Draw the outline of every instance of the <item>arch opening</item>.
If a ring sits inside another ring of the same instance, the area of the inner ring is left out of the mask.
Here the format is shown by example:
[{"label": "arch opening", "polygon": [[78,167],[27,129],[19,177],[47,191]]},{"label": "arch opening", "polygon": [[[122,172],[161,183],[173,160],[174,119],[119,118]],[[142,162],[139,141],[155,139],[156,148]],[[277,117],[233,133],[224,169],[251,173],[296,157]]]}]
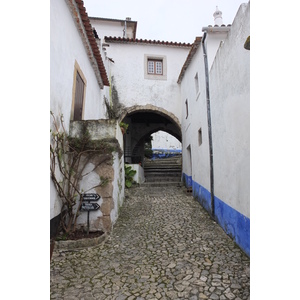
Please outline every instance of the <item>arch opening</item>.
[{"label": "arch opening", "polygon": [[145,106],[136,106],[127,109],[119,119],[120,121],[128,124],[129,126],[126,133],[124,135],[124,157],[125,163],[139,163],[144,166],[145,148],[145,144],[150,138],[152,134],[161,131],[165,132],[176,138],[181,144],[181,128],[180,123],[177,117],[171,113],[168,112],[163,109],[155,107],[151,105]]}]

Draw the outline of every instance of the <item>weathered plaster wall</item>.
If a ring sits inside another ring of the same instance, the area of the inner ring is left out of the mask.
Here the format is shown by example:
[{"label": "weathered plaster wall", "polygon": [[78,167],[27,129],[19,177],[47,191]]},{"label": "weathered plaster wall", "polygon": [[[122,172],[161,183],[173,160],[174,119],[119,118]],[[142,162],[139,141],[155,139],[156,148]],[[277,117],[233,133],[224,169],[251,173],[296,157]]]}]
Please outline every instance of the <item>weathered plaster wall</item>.
[{"label": "weathered plaster wall", "polygon": [[[64,119],[64,127],[68,133],[72,106],[72,97],[75,60],[86,78],[86,92],[83,119],[96,119],[105,118],[105,106],[103,100],[103,96],[109,92],[107,87],[101,90],[96,78],[95,74],[87,55],[80,36],[68,7],[66,1],[56,0],[51,0],[50,11],[50,108],[56,117],[63,113]],[[61,212],[60,200],[57,197],[55,188],[51,181],[50,186],[50,220]],[[52,118],[51,120],[51,129],[52,127]]]},{"label": "weathered plaster wall", "polygon": [[[206,104],[205,83],[205,79],[203,57],[202,44],[195,54],[189,66],[181,83],[181,94],[182,116],[182,145],[183,167],[183,173],[191,177],[194,181],[199,182],[208,189],[209,187],[209,159],[208,136],[207,119]],[[202,135],[202,144],[199,146],[198,135],[198,131],[201,129]],[[199,90],[197,93],[195,78],[196,74],[198,74],[198,82]],[[214,56],[215,52],[208,52],[208,57]],[[209,47],[209,40],[206,41]]]},{"label": "weathered plaster wall", "polygon": [[[94,28],[95,28],[100,39],[103,39],[105,35],[106,36],[119,37],[123,37],[124,35],[125,24],[125,20],[105,20],[97,18],[90,18],[91,23]],[[133,26],[128,25],[133,23],[127,22],[126,31],[126,37],[131,38],[133,38]]]},{"label": "weathered plaster wall", "polygon": [[[217,42],[215,33],[209,33],[207,39],[208,58],[210,71],[209,78],[213,145],[214,171],[215,217],[226,233],[230,235],[245,252],[250,256],[250,187],[249,183],[250,169],[250,152],[249,118],[250,72],[249,66],[250,52],[242,47],[249,34],[250,5],[243,4],[239,9],[226,39],[221,43],[221,39]],[[211,211],[209,148],[208,143],[207,112],[202,44],[198,49],[191,63],[186,72],[181,84],[182,118],[183,172],[183,178],[186,184],[193,187],[193,196],[209,211]],[[200,92],[196,93],[194,76],[198,73]],[[221,45],[218,49],[209,45],[214,35],[214,45]],[[199,142],[199,131],[201,127],[202,143]],[[188,116],[186,112],[186,99],[188,103]],[[210,51],[216,49],[218,53]]]},{"label": "weathered plaster wall", "polygon": [[212,132],[214,140],[215,190],[215,194],[218,198],[226,200],[227,204],[240,212],[247,217],[250,218],[250,106],[250,51],[243,48],[247,38],[250,34],[250,5],[243,4],[240,8],[233,23],[232,28],[225,42],[216,55],[210,74],[211,90],[211,112],[213,121]]},{"label": "weathered plaster wall", "polygon": [[[182,47],[175,47],[159,45],[124,43],[111,43],[107,50],[108,56],[113,59],[115,63],[111,65],[111,73],[114,77],[120,102],[127,107],[138,105],[142,106],[148,104],[165,109],[167,111],[173,113],[180,121],[181,117],[180,90],[177,81],[178,76],[190,48]],[[145,79],[145,55],[160,56],[166,56],[167,71],[166,79],[157,80],[153,79]]]},{"label": "weathered plaster wall", "polygon": [[[80,185],[80,189],[84,192],[100,194],[101,199],[97,202],[100,206],[99,210],[90,212],[90,231],[102,230],[109,233],[117,219],[119,212],[119,208],[122,206],[124,198],[124,162],[123,157],[120,152],[123,146],[123,139],[121,131],[117,121],[113,120],[92,120],[88,121],[72,121],[70,129],[70,136],[80,138],[83,127],[86,126],[92,141],[105,141],[107,144],[107,149],[112,149],[91,159],[85,168],[82,174],[89,174],[81,178]],[[87,217],[87,212],[82,212],[79,217],[77,223],[78,227],[86,227]]]}]

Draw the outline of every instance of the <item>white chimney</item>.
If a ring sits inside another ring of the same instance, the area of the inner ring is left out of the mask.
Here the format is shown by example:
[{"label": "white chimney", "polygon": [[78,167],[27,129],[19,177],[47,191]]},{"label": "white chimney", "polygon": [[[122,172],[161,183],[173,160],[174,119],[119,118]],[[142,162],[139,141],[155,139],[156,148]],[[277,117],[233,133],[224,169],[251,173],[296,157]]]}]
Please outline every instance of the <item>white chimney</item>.
[{"label": "white chimney", "polygon": [[216,6],[216,10],[213,15],[214,19],[215,25],[221,26],[223,23],[222,17],[222,13],[218,8],[218,6]]}]

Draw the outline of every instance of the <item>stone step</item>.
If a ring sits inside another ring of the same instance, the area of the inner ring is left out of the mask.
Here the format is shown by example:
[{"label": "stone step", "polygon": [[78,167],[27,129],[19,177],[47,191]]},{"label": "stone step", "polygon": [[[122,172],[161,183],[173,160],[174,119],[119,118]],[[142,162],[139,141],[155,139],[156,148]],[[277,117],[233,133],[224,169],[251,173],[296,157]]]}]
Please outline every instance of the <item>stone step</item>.
[{"label": "stone step", "polygon": [[168,169],[175,170],[181,170],[181,165],[154,165],[156,166],[152,165],[150,166],[144,166],[144,170],[160,169],[164,169],[164,170]]},{"label": "stone step", "polygon": [[179,182],[181,181],[181,177],[146,177],[146,182],[162,182],[160,181],[167,182]]},{"label": "stone step", "polygon": [[170,160],[166,161],[162,161],[158,160],[157,161],[153,160],[154,161],[145,161],[145,165],[164,165],[168,164],[173,165],[181,165],[181,161],[174,161],[176,160],[172,161]]},{"label": "stone step", "polygon": [[173,161],[149,161],[151,162],[146,162],[143,164],[148,165],[157,165],[157,164],[161,165],[168,164],[172,164],[181,165],[181,162]]},{"label": "stone step", "polygon": [[181,171],[177,171],[179,172],[144,172],[145,176],[148,177],[158,177],[156,176],[161,177],[179,177],[177,176],[181,177]]},{"label": "stone step", "polygon": [[182,160],[181,157],[176,157],[178,158],[170,158],[158,159],[152,160],[146,159],[144,162],[145,165],[149,165],[164,164],[175,164],[180,165],[182,164]]},{"label": "stone step", "polygon": [[144,172],[158,172],[162,173],[160,172],[166,172],[164,173],[168,172],[172,173],[177,172],[181,172],[181,168],[146,168],[145,170],[144,168]]},{"label": "stone step", "polygon": [[181,176],[182,172],[181,155],[176,157],[164,158],[160,159],[150,160],[146,160],[144,166],[144,172],[146,181],[141,185],[144,186],[158,187],[167,186],[181,186]]},{"label": "stone step", "polygon": [[165,182],[159,181],[161,182],[145,182],[141,184],[141,186],[146,187],[154,187],[171,186],[176,186],[181,187],[182,185],[182,183],[180,182],[174,182],[170,181]]}]

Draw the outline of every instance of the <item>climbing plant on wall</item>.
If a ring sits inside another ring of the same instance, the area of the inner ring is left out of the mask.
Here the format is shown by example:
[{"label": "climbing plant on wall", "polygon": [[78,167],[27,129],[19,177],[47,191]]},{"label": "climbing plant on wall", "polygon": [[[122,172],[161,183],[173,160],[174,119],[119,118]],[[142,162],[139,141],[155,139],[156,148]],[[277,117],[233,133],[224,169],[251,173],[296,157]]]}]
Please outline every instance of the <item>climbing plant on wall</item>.
[{"label": "climbing plant on wall", "polygon": [[[112,161],[112,157],[111,152],[115,150],[109,147],[104,143],[95,143],[90,139],[90,135],[87,129],[84,126],[80,138],[70,137],[66,132],[63,122],[63,116],[55,117],[51,111],[51,115],[53,119],[53,129],[50,130],[51,134],[50,151],[50,170],[51,178],[58,194],[62,202],[61,215],[61,229],[68,234],[74,232],[76,228],[77,219],[80,213],[80,207],[82,203],[82,194],[94,188],[107,184],[108,178],[100,178],[100,183],[84,191],[79,189],[79,183],[81,179],[95,170],[101,164],[108,161]],[[90,162],[96,155],[98,158],[97,163],[92,170],[84,174],[82,174],[88,162]],[[99,154],[101,154],[101,158],[99,158]]]}]

